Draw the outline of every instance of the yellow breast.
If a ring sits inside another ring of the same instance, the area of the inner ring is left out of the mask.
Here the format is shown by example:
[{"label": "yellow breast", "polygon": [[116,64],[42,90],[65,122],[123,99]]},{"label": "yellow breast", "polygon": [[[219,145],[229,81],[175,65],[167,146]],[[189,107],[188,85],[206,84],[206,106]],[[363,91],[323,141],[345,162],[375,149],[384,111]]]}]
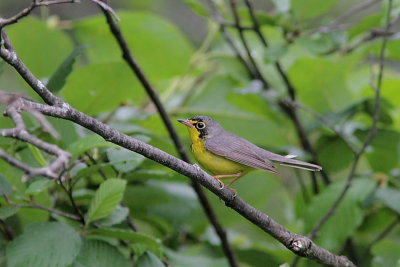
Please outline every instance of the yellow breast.
[{"label": "yellow breast", "polygon": [[198,132],[193,128],[188,128],[191,141],[192,141],[191,149],[196,159],[202,167],[206,169],[215,175],[228,174],[235,174],[241,172],[244,174],[254,169],[250,167],[214,154],[207,150],[204,144],[204,139],[200,138]]}]

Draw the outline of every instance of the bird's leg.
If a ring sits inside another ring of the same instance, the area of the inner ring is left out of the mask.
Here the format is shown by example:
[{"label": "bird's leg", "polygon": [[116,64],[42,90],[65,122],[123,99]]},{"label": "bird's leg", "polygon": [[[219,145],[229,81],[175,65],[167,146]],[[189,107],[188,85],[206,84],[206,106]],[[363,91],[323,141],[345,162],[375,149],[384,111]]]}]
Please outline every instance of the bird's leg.
[{"label": "bird's leg", "polygon": [[230,187],[241,178],[244,176],[239,176],[236,178],[231,182],[226,186],[231,189]]},{"label": "bird's leg", "polygon": [[215,175],[213,177],[220,183],[221,187],[220,189],[223,189],[224,187],[224,183],[219,179],[230,178],[237,177],[234,181],[229,184],[228,187],[229,188],[231,189],[230,186],[233,182],[237,180],[241,177],[243,176],[243,172],[238,172],[240,173],[232,174]]}]

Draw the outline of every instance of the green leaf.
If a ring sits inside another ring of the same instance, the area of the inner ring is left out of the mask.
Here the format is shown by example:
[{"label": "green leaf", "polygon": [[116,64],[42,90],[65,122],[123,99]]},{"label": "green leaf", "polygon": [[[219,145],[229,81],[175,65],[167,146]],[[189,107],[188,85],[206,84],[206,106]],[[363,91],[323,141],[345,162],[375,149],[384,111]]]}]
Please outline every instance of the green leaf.
[{"label": "green leaf", "polygon": [[327,12],[328,11],[336,4],[336,0],[326,0],[322,1],[318,0],[291,0],[291,3],[292,9],[291,9],[297,18],[298,19],[309,19]]},{"label": "green leaf", "polygon": [[[138,81],[132,73],[128,66],[123,62],[118,61],[116,62],[104,62],[92,64],[73,71],[68,78],[68,81],[61,92],[61,95],[66,102],[83,112],[91,114],[97,114],[101,112],[106,112],[115,109],[129,101],[139,103],[144,99],[145,93]],[[113,48],[113,50],[119,50]]]},{"label": "green leaf", "polygon": [[229,266],[226,260],[226,258],[218,258],[212,257],[208,255],[189,255],[181,253],[177,253],[171,250],[167,250],[166,253],[171,263],[171,265],[176,266],[192,266],[213,267],[225,267]]},{"label": "green leaf", "polygon": [[318,55],[328,54],[335,50],[338,46],[346,40],[345,37],[344,33],[338,32],[333,33],[320,34],[310,37],[300,37],[297,41],[297,43],[305,48],[312,53]]},{"label": "green leaf", "polygon": [[[379,129],[371,144],[371,149],[366,152],[366,156],[370,165],[373,170],[383,172],[388,172],[397,166],[399,158],[399,153],[397,147],[393,144],[398,144],[400,141],[400,136],[399,132],[390,130],[383,129]],[[362,134],[363,137],[366,138],[367,133],[365,130]]]},{"label": "green leaf", "polygon": [[[335,212],[323,226],[319,232],[319,236],[316,238],[315,242],[321,246],[329,250],[336,250],[340,248],[345,240],[347,239],[363,221],[363,214],[360,205],[364,200],[372,191],[376,185],[372,180],[362,179],[358,179],[353,182],[352,186],[340,204]],[[307,207],[305,214],[302,216],[306,227],[306,232],[309,232],[314,225],[322,218],[331,207],[333,203],[337,198],[344,187],[344,182],[340,182],[331,185],[321,193],[318,195],[314,196],[311,202]]]},{"label": "green leaf", "polygon": [[340,110],[345,108],[352,103],[353,98],[346,85],[346,81],[347,69],[346,62],[337,62],[321,58],[311,59],[310,58],[297,60],[289,69],[289,76],[297,90],[301,102],[307,106],[312,108],[319,112],[323,112],[333,110]]},{"label": "green leaf", "polygon": [[[155,82],[171,78],[184,72],[193,53],[193,49],[189,41],[180,32],[174,25],[162,18],[148,13],[134,12],[117,12],[121,20],[119,24],[130,49],[150,81]],[[75,32],[80,43],[90,46],[87,52],[89,62],[115,62],[121,60],[121,53],[117,46],[114,38],[110,33],[108,28],[104,26],[104,17],[101,15],[80,20],[73,25]],[[111,68],[107,68],[111,73],[104,72],[101,76],[101,81],[105,81],[104,77],[110,77],[115,74]],[[136,94],[143,90],[140,86],[134,94],[135,99],[137,98]],[[121,80],[117,78],[114,83],[116,87]],[[113,88],[113,98],[116,90],[112,86],[107,89]],[[157,88],[161,90],[166,87],[162,86]],[[132,76],[131,71],[127,72]]]},{"label": "green leaf", "polygon": [[132,265],[115,246],[113,246],[103,241],[95,240],[83,239],[83,245],[79,254],[74,263],[73,267],[108,267],[112,266],[121,267],[128,267]]},{"label": "green leaf", "polygon": [[135,169],[144,161],[145,157],[137,153],[136,153],[124,148],[111,148],[107,150],[107,156],[110,162],[115,168],[117,170],[121,172],[126,173],[131,171]]},{"label": "green leaf", "polygon": [[26,226],[23,234],[19,236],[13,241],[7,244],[6,251],[6,255],[8,267],[23,267],[25,266],[34,267],[59,266],[57,267],[67,266],[72,263],[78,254],[81,246],[81,239],[78,233],[73,229],[66,225],[54,222],[47,222],[43,223],[34,223]]},{"label": "green leaf", "polygon": [[40,178],[31,183],[25,191],[25,194],[30,195],[36,195],[41,192],[47,189],[53,182],[53,180],[48,179],[44,178]]},{"label": "green leaf", "polygon": [[73,48],[70,40],[64,32],[56,29],[49,28],[46,23],[33,16],[28,16],[21,20],[17,23],[8,28],[7,33],[15,49],[20,57],[31,71],[39,78],[45,77],[49,77]]},{"label": "green leaf", "polygon": [[[270,146],[287,145],[287,139],[286,137],[288,124],[283,121],[272,119],[275,115],[269,107],[265,107],[265,103],[262,98],[256,95],[239,95],[242,84],[238,84],[234,79],[227,75],[220,75],[209,81],[209,82],[203,90],[188,101],[186,109],[181,109],[184,113],[179,115],[182,117],[189,117],[193,115],[207,115],[212,117],[223,125],[225,129],[231,131],[240,136],[258,145]],[[263,114],[264,111],[270,113],[271,116]],[[181,126],[182,131],[186,132],[188,131]],[[252,102],[257,100],[257,106]],[[268,138],[264,137],[268,132]]]},{"label": "green leaf", "polygon": [[165,266],[162,261],[153,254],[153,253],[146,251],[146,252],[142,254],[139,258],[137,263],[136,263],[135,267],[163,267]]},{"label": "green leaf", "polygon": [[94,148],[107,147],[111,147],[116,146],[115,144],[105,141],[101,136],[97,135],[90,135],[80,139],[69,145],[67,149],[73,156],[77,156],[81,154],[86,151],[90,150]]},{"label": "green leaf", "polygon": [[272,0],[272,1],[278,12],[285,13],[287,13],[290,9],[291,5],[291,1],[289,0]]},{"label": "green leaf", "polygon": [[47,166],[48,164],[43,155],[41,151],[36,147],[28,143],[28,145],[27,143],[29,149],[36,160],[42,167]]},{"label": "green leaf", "polygon": [[18,207],[0,207],[0,219],[3,220],[12,216],[18,212],[20,208]]},{"label": "green leaf", "polygon": [[330,137],[322,136],[318,142],[318,158],[321,164],[327,172],[333,172],[338,171],[343,169],[351,164],[354,157],[353,153],[346,145],[341,138],[335,137]]},{"label": "green leaf", "polygon": [[400,266],[400,253],[399,255],[400,248],[400,244],[396,241],[385,239],[376,244],[372,247],[372,253],[374,256],[372,262],[372,266],[375,267],[389,266],[398,267]]},{"label": "green leaf", "polygon": [[286,54],[288,50],[288,46],[287,45],[282,43],[283,44],[276,44],[268,46],[264,51],[264,58],[266,61],[267,62],[274,62],[279,60]]},{"label": "green leaf", "polygon": [[95,229],[91,231],[92,234],[101,235],[107,237],[109,237],[123,240],[138,244],[144,245],[150,248],[161,249],[161,242],[157,239],[153,238],[153,237],[148,235],[121,229],[113,228],[98,228],[100,229]]},{"label": "green leaf", "polygon": [[348,32],[349,38],[352,38],[360,34],[364,34],[365,32],[370,30],[375,27],[381,26],[383,16],[382,12],[378,14],[374,14],[369,16],[362,17],[359,22],[354,25],[350,28]]},{"label": "green leaf", "polygon": [[204,5],[201,0],[184,0],[185,3],[191,8],[193,12],[201,16],[206,17],[210,14],[209,13],[207,9]]},{"label": "green leaf", "polygon": [[400,200],[400,191],[392,188],[379,188],[376,192],[376,197],[380,200],[384,202],[389,208],[400,214],[400,204],[399,206]]},{"label": "green leaf", "polygon": [[105,218],[98,221],[99,224],[103,226],[110,226],[121,223],[122,221],[126,219],[129,213],[129,209],[125,207],[117,206],[108,217],[105,217]]},{"label": "green leaf", "polygon": [[96,191],[95,195],[90,204],[88,213],[87,218],[87,223],[102,218],[106,217],[112,213],[112,212],[122,199],[126,185],[126,181],[119,179],[109,179],[104,181]]},{"label": "green leaf", "polygon": [[67,77],[69,76],[72,71],[73,65],[75,63],[76,59],[83,51],[86,47],[84,46],[77,46],[71,53],[62,63],[53,74],[50,78],[47,84],[47,88],[51,91],[55,93],[59,92],[62,89],[66,82]]},{"label": "green leaf", "polygon": [[0,175],[0,197],[3,197],[4,194],[9,195],[13,192],[13,190],[11,186],[5,177],[1,174]]},{"label": "green leaf", "polygon": [[0,75],[3,73],[4,69],[5,62],[1,59],[0,62]]},{"label": "green leaf", "polygon": [[274,258],[274,253],[270,253],[266,251],[261,249],[256,245],[255,248],[249,247],[239,249],[235,247],[235,251],[237,256],[242,264],[245,263],[249,266],[256,267],[277,266],[283,266],[281,265],[282,261],[279,261],[275,256]]}]

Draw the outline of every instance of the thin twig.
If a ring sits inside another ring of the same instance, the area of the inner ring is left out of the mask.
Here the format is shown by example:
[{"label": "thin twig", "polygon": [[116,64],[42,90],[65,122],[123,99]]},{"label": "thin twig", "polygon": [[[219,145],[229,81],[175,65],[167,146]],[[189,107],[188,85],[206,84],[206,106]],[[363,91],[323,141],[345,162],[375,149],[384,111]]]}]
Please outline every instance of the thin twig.
[{"label": "thin twig", "polygon": [[25,172],[24,179],[25,181],[35,176],[43,176],[52,179],[57,179],[57,172],[62,171],[66,166],[71,155],[57,146],[46,142],[28,133],[26,129],[25,124],[19,111],[20,110],[24,110],[22,106],[20,106],[20,101],[16,100],[9,104],[4,114],[8,116],[13,120],[16,128],[8,129],[4,129],[0,131],[2,136],[17,139],[29,143],[42,150],[52,155],[57,156],[55,160],[47,166],[43,167],[32,167],[27,165],[8,155],[2,150],[0,148],[0,158],[4,159],[10,164],[24,171]]},{"label": "thin twig", "polygon": [[61,187],[65,192],[67,194],[68,198],[69,199],[72,206],[78,216],[78,218],[82,225],[85,225],[85,220],[86,222],[84,215],[77,205],[74,199],[72,194],[73,192],[71,188],[68,189],[64,184],[62,180],[60,178],[59,183]]},{"label": "thin twig", "polygon": [[[132,231],[137,232],[137,228],[131,215],[128,212],[128,215],[126,219],[129,227]],[[97,165],[98,163],[94,157],[88,152],[85,152],[85,154],[89,159],[92,164]],[[108,178],[104,171],[101,169],[99,169],[98,172],[103,179],[103,180],[107,180]],[[125,207],[125,204],[122,202],[120,203],[122,207]]]},{"label": "thin twig", "polygon": [[[387,36],[389,37],[394,35],[395,33],[393,32],[384,30],[384,29],[379,28],[377,29],[373,29],[371,30],[364,36],[355,43],[347,47],[341,49],[342,53],[346,54],[352,52],[358,48],[362,46],[362,45],[375,40],[382,37]],[[399,15],[394,18],[390,24],[390,28],[395,25],[399,25],[398,24],[400,20],[400,15]]]},{"label": "thin twig", "polygon": [[[370,1],[365,1],[361,2],[357,5],[356,5],[349,9],[341,15],[327,25],[323,26],[311,31],[309,34],[320,33],[326,33],[331,31],[337,28],[347,19],[354,16],[355,14],[364,10],[382,1],[383,0],[368,0]],[[346,25],[348,27],[352,25]],[[339,29],[343,29],[342,27]]]},{"label": "thin twig", "polygon": [[338,136],[342,139],[342,140],[353,153],[356,154],[357,150],[350,141],[346,138],[344,134],[339,130],[326,118],[314,110],[306,106],[299,102],[295,102],[293,100],[290,104],[297,108],[299,108],[311,114],[326,126]]},{"label": "thin twig", "polygon": [[37,0],[32,0],[30,6],[22,10],[22,11],[15,15],[7,19],[1,19],[0,17],[0,29],[1,29],[6,26],[13,24],[17,22],[22,18],[30,14],[36,7],[43,6],[47,6],[59,4],[68,3],[74,3],[77,1],[75,0],[63,0],[45,1],[41,2]]},{"label": "thin twig", "polygon": [[258,77],[257,76],[256,72],[253,68],[245,59],[236,45],[234,41],[232,36],[230,35],[226,29],[226,23],[218,11],[217,7],[215,5],[212,1],[213,0],[208,0],[209,5],[211,9],[214,19],[218,22],[220,31],[222,35],[234,53],[236,57],[241,63],[252,78]]},{"label": "thin twig", "polygon": [[236,0],[229,0],[230,5],[234,20],[235,27],[238,31],[239,37],[247,55],[247,57],[254,70],[256,75],[255,78],[259,80],[264,84],[262,85],[266,88],[270,88],[269,84],[264,77],[261,72],[250,50],[251,50],[249,45],[244,35],[244,33],[239,16],[237,9]]},{"label": "thin twig", "polygon": [[[126,41],[121,31],[119,26],[112,18],[109,11],[100,6],[105,16],[111,32],[112,32],[122,52],[122,56],[141,83],[151,100],[154,104],[164,124],[167,129],[171,139],[172,139],[181,159],[190,164],[190,160],[186,152],[182,142],[173,125],[170,118],[165,109],[156,91],[152,86],[144,73],[134,58]],[[192,186],[196,193],[203,208],[203,209],[218,235],[220,239],[223,250],[229,262],[232,267],[238,266],[238,262],[230,245],[225,231],[220,223],[205,194],[201,186],[196,181],[192,181]]]},{"label": "thin twig", "polygon": [[[279,105],[282,109],[289,117],[292,121],[295,127],[298,136],[303,148],[312,155],[312,162],[318,164],[317,154],[307,136],[305,129],[298,116],[296,109],[286,105],[286,102],[283,100],[279,102]],[[296,96],[296,90],[285,71],[284,70],[279,61],[275,61],[274,64],[275,68],[279,74],[285,86],[291,101],[295,101],[297,97]],[[266,47],[268,47],[268,42],[261,31],[260,26],[255,14],[254,8],[250,0],[244,0],[251,18],[253,26],[254,31],[259,38],[262,44]],[[331,180],[325,170],[321,170],[321,175],[325,184],[330,184]],[[314,189],[314,193],[318,193],[318,189],[317,182],[315,174],[310,173]]]},{"label": "thin twig", "polygon": [[0,230],[3,234],[4,238],[8,241],[12,241],[14,238],[13,232],[12,231],[5,222],[4,220],[0,219]]},{"label": "thin twig", "polygon": [[374,245],[387,236],[400,222],[400,215],[398,214],[396,214],[396,218],[385,228],[384,228],[382,232],[376,236],[373,240],[367,247],[365,250],[364,257],[363,256],[364,260],[366,258],[368,253]]},{"label": "thin twig", "polygon": [[[349,172],[345,186],[338,197],[327,212],[314,227],[311,232],[309,236],[313,239],[328,219],[335,213],[337,208],[343,199],[350,188],[360,159],[363,154],[372,141],[377,131],[377,125],[380,117],[381,103],[381,95],[380,93],[383,79],[384,69],[384,56],[388,39],[388,36],[384,35],[383,38],[379,56],[379,70],[376,85],[372,84],[371,85],[372,90],[375,92],[375,104],[373,113],[372,124],[367,136],[362,146],[359,151],[355,154],[355,158]],[[388,0],[388,6],[386,22],[386,30],[389,30],[390,26],[390,13],[392,9],[392,0]]]},{"label": "thin twig", "polygon": [[14,207],[23,208],[34,208],[44,210],[49,212],[55,214],[69,218],[73,220],[80,221],[80,218],[77,216],[55,209],[43,206],[43,205],[37,203],[27,204],[20,204],[16,203],[10,199],[9,199],[7,195],[3,194],[4,200],[5,198],[6,203]]}]

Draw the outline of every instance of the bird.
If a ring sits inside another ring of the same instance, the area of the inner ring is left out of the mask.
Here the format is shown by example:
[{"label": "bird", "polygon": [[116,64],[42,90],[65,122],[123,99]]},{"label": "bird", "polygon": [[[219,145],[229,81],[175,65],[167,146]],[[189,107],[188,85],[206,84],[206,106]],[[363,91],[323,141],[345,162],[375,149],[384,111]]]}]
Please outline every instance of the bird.
[{"label": "bird", "polygon": [[224,129],[218,122],[211,118],[206,116],[199,115],[186,119],[178,119],[179,122],[187,126],[191,143],[191,149],[194,156],[201,166],[213,174],[213,176],[219,183],[222,189],[225,185],[220,179],[231,178],[235,178],[226,186],[236,193],[235,189],[230,187],[249,172],[257,169],[261,169],[272,173],[277,174],[276,164],[312,171],[319,171],[323,168],[317,165],[293,159],[293,155],[284,156],[270,152]]}]

